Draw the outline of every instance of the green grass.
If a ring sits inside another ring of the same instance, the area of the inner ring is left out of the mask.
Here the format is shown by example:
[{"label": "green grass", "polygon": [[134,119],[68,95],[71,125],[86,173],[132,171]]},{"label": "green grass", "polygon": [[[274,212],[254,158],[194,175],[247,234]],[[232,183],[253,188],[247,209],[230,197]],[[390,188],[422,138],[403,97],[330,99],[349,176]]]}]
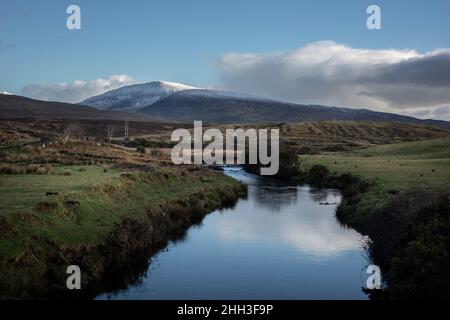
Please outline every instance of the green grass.
[{"label": "green grass", "polygon": [[[128,174],[122,177],[119,170],[109,170],[105,173],[101,167],[90,166],[79,172],[78,167],[61,167],[54,170],[54,174],[46,176],[30,175],[1,175],[1,188],[2,214],[11,230],[10,235],[0,236],[0,256],[11,258],[19,256],[31,248],[43,247],[48,241],[58,247],[95,245],[104,240],[124,217],[141,218],[148,208],[172,203],[177,201],[189,199],[193,194],[211,191],[232,189],[238,183],[233,179],[212,171],[189,172],[171,168],[162,168],[156,167],[154,172]],[[45,191],[57,191],[61,194],[45,197]],[[71,176],[58,175],[58,172],[71,169]],[[64,205],[69,201],[78,203],[74,208],[68,208]]]},{"label": "green grass", "polygon": [[[47,175],[30,174],[8,175],[0,174],[0,215],[5,216],[32,208],[40,199],[45,198],[46,192],[56,192],[61,193],[85,191],[97,184],[108,183],[112,183],[118,179],[121,171],[115,169],[104,172],[104,169],[98,166],[60,166],[52,168],[51,174]],[[63,175],[65,172],[70,172],[70,175]]]},{"label": "green grass", "polygon": [[303,170],[308,170],[313,165],[318,164],[325,165],[333,176],[348,173],[359,177],[371,184],[369,190],[363,194],[355,209],[355,213],[346,217],[346,223],[357,228],[365,224],[376,209],[380,209],[386,206],[389,201],[395,197],[397,193],[410,190],[448,190],[450,186],[450,138],[377,146],[346,153],[333,153],[301,156],[300,160],[302,164]]},{"label": "green grass", "polygon": [[418,187],[448,188],[450,184],[450,138],[378,146],[347,153],[334,153],[318,155],[302,156],[301,159],[303,168],[307,170],[314,164],[322,164],[328,167],[331,173],[350,173],[364,178],[375,183],[378,187],[384,190],[395,190],[400,191]]}]

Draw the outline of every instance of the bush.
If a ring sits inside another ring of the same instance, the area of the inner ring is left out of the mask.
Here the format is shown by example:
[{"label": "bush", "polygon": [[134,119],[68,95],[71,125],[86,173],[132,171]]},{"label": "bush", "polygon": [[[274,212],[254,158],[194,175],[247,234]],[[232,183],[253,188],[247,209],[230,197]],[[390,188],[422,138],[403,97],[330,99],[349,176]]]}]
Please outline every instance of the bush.
[{"label": "bush", "polygon": [[313,165],[310,169],[308,175],[308,182],[313,185],[318,186],[322,185],[326,183],[330,175],[330,173],[327,167],[323,165]]},{"label": "bush", "polygon": [[299,161],[298,156],[298,152],[296,148],[290,147],[286,147],[281,149],[280,148],[279,163],[279,170],[276,176],[283,178],[290,178],[295,177],[301,174],[302,172]]},{"label": "bush", "polygon": [[145,147],[141,146],[138,146],[137,148],[137,152],[142,153],[140,154],[145,154],[146,152]]},{"label": "bush", "polygon": [[420,203],[408,206],[408,214],[402,222],[403,228],[396,232],[388,265],[390,268],[387,274],[390,286],[389,291],[390,297],[394,299],[429,299],[446,300],[450,299],[450,221],[450,194],[446,193],[435,195],[429,195],[430,201],[419,199]]},{"label": "bush", "polygon": [[367,191],[369,187],[369,183],[356,176],[346,173],[348,174],[343,174],[338,177],[337,180],[337,187],[341,189],[344,197],[353,197],[358,195],[359,194],[367,192]]},{"label": "bush", "polygon": [[[298,151],[296,147],[285,145],[280,147],[279,158],[279,169],[275,176],[279,178],[298,178],[302,172],[300,164],[298,157]],[[249,153],[246,149],[246,163],[244,167],[246,171],[256,174],[261,174],[261,168],[265,167],[269,167],[269,165],[262,165],[261,163],[253,164],[249,164]]]}]

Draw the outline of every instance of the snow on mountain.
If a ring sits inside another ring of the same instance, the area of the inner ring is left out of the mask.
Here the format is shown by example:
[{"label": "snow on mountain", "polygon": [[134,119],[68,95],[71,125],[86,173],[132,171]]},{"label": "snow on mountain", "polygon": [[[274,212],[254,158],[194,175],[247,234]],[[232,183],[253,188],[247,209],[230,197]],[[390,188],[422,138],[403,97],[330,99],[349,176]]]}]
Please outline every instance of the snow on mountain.
[{"label": "snow on mountain", "polygon": [[212,89],[192,89],[190,90],[186,90],[179,94],[185,96],[191,96],[221,99],[238,99],[242,100],[263,101],[275,101],[275,100],[254,95],[243,93],[231,91],[218,90]]},{"label": "snow on mountain", "polygon": [[0,91],[0,94],[5,95],[13,95],[13,94],[6,91]]},{"label": "snow on mountain", "polygon": [[80,103],[81,104],[104,110],[120,110],[135,111],[141,108],[152,104],[174,93],[198,88],[178,83],[163,81],[155,81],[147,83],[132,85],[109,91],[103,94],[89,98]]},{"label": "snow on mountain", "polygon": [[233,99],[259,101],[273,101],[273,100],[248,94],[228,91],[198,88],[174,82],[160,81],[154,81],[148,83],[126,86],[118,89],[112,90],[100,95],[89,98],[80,103],[81,104],[104,110],[116,110],[137,111],[142,108],[150,106],[174,94],[181,95],[185,97],[189,97],[217,99]]}]

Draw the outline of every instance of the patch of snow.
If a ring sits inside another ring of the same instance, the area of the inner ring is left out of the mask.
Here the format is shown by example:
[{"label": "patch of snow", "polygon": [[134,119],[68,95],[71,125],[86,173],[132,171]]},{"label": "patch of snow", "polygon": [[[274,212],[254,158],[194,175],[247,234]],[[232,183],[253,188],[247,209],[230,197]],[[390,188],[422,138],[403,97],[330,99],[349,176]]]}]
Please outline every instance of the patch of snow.
[{"label": "patch of snow", "polygon": [[141,108],[152,104],[173,93],[197,88],[190,86],[178,83],[163,81],[154,81],[148,83],[132,85],[109,91],[101,95],[89,98],[81,103],[82,104],[98,108],[99,109],[110,109],[136,111]]},{"label": "patch of snow", "polygon": [[12,93],[5,91],[0,91],[0,94],[5,95],[14,95]]}]

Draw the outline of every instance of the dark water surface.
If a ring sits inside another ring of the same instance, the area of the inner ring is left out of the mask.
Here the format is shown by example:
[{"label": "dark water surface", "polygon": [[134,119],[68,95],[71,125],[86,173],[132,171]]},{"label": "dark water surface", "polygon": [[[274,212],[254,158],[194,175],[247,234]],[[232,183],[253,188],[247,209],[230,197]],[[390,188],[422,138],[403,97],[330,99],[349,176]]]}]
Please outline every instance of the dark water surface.
[{"label": "dark water surface", "polygon": [[324,205],[324,203],[340,203],[340,193],[335,190],[317,190],[304,186],[290,185],[283,182],[249,174],[238,168],[226,168],[227,174],[249,185],[248,200],[239,200],[234,208],[216,211],[206,216],[201,225],[192,227],[184,240],[172,244],[152,258],[149,269],[142,277],[139,284],[130,285],[126,290],[102,294],[97,299],[368,299],[361,289],[365,284],[367,277],[365,271],[370,259],[363,247],[363,237],[355,231],[341,226],[335,218],[334,213],[337,204]]}]

